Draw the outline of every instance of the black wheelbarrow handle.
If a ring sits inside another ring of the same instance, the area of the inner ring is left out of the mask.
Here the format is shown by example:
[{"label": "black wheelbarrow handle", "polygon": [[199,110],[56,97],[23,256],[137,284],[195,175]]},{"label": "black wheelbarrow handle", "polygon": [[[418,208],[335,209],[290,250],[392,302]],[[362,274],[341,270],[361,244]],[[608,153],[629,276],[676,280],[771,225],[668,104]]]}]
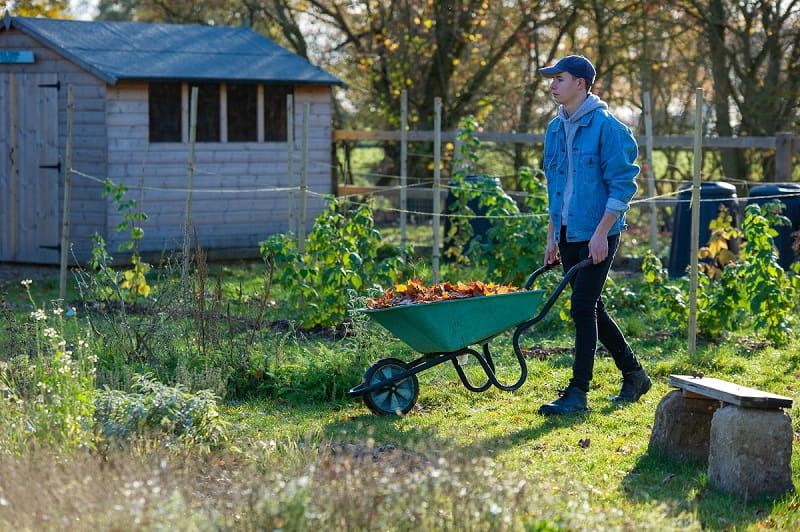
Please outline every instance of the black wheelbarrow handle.
[{"label": "black wheelbarrow handle", "polygon": [[527,280],[524,286],[524,290],[529,290],[536,278],[540,276],[541,274],[553,269],[561,265],[560,259],[556,259],[553,263],[546,264],[539,268],[530,275]]},{"label": "black wheelbarrow handle", "polygon": [[[593,264],[593,259],[589,257],[576,264],[569,269],[548,299],[537,316],[519,325],[515,334],[515,339],[517,339],[522,330],[526,329],[540,321],[544,317],[554,304],[566,286],[580,270]],[[543,266],[535,271],[529,278],[525,285],[525,289],[529,289],[535,279],[544,272],[552,269],[561,264],[557,261]]]}]

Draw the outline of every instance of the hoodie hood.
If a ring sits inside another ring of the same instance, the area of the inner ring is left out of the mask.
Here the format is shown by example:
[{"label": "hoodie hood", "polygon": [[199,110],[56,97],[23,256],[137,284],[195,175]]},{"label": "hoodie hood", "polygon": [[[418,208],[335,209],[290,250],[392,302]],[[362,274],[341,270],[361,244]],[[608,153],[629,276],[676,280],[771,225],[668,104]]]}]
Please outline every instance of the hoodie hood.
[{"label": "hoodie hood", "polygon": [[607,103],[602,100],[597,96],[593,94],[589,94],[582,104],[573,115],[567,116],[566,111],[563,105],[560,105],[558,109],[558,117],[566,124],[577,123],[579,119],[598,108],[608,109]]}]

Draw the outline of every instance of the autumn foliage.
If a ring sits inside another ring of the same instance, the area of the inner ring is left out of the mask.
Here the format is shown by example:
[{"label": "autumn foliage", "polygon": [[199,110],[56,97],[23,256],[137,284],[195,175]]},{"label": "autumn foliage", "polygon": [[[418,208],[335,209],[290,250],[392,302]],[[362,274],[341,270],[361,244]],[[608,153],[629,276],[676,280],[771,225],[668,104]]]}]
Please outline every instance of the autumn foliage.
[{"label": "autumn foliage", "polygon": [[519,289],[510,284],[485,283],[481,281],[472,281],[465,283],[460,281],[455,283],[448,282],[438,283],[427,288],[418,278],[406,283],[398,284],[392,289],[386,290],[380,297],[367,299],[367,307],[371,309],[378,309],[396,306],[423,303],[430,303],[440,301],[473,297],[495,295],[515,292]]}]

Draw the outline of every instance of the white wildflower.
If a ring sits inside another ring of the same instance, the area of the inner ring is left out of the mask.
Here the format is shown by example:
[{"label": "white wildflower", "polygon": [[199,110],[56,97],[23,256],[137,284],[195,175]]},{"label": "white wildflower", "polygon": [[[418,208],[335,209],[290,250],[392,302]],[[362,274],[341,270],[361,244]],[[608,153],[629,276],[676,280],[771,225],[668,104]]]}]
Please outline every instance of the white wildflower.
[{"label": "white wildflower", "polygon": [[32,284],[32,280],[28,279],[26,279],[21,281],[21,285],[25,286],[26,288],[30,286]]},{"label": "white wildflower", "polygon": [[31,312],[30,316],[33,320],[38,321],[43,321],[47,319],[45,312],[41,309],[38,309],[33,312]]}]

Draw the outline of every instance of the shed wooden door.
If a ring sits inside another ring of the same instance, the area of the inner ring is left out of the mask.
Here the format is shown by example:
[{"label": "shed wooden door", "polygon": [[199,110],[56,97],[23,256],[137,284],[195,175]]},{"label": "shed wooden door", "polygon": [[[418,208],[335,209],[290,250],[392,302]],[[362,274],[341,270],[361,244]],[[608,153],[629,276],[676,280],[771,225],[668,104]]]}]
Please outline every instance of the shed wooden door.
[{"label": "shed wooden door", "polygon": [[59,259],[58,249],[60,228],[59,187],[63,170],[58,149],[58,100],[59,84],[56,74],[30,73],[0,74],[0,186],[0,261],[43,263],[57,263]]}]

